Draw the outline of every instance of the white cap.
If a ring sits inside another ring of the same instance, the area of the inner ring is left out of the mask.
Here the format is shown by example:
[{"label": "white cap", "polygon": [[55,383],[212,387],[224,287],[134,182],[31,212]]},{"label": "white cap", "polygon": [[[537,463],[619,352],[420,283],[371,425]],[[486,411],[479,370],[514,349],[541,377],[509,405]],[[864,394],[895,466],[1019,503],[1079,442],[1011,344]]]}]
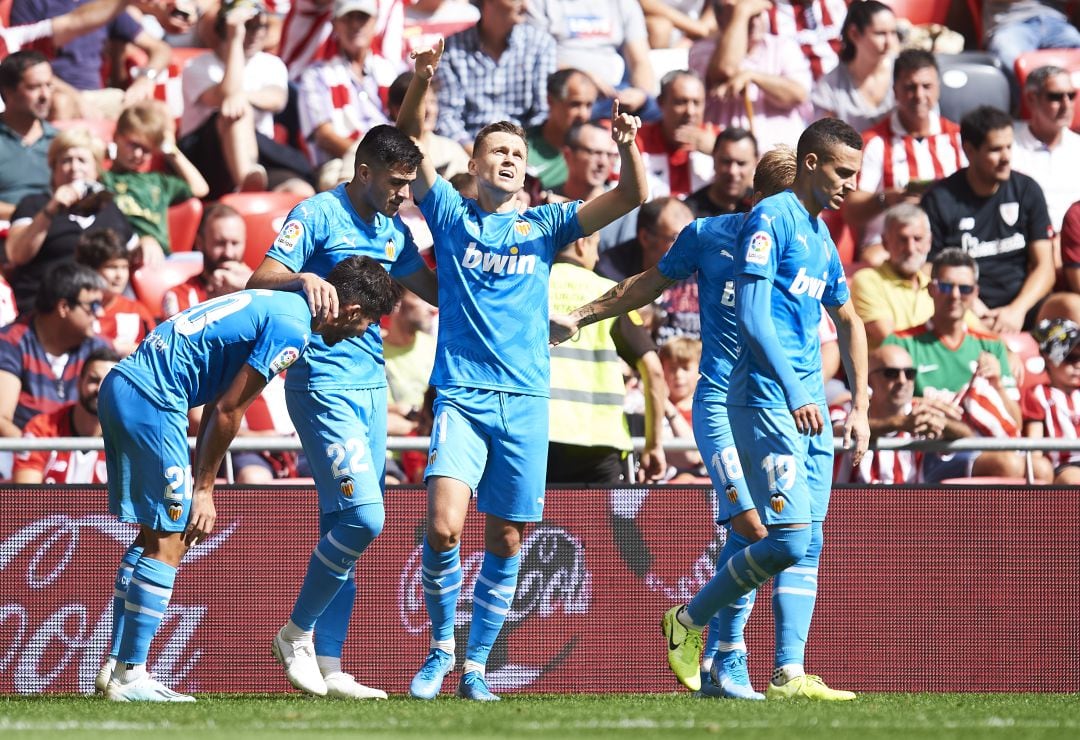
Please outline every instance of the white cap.
[{"label": "white cap", "polygon": [[378,11],[378,5],[377,0],[335,0],[333,10],[333,17],[338,18],[343,16],[350,12],[357,11],[361,12],[373,17],[377,15]]}]

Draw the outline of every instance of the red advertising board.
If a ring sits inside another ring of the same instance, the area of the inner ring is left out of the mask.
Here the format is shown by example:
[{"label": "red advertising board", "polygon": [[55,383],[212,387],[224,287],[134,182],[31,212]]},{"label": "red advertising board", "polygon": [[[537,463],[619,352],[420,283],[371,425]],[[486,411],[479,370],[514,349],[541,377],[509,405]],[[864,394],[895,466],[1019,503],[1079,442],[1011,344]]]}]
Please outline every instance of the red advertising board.
[{"label": "red advertising board", "polygon": [[[1080,544],[1075,536],[1080,520],[1074,490],[874,487],[836,489],[827,527],[817,606],[806,665],[834,685],[864,691],[1080,691]],[[711,490],[694,487],[661,487],[648,489],[552,489],[547,492],[545,521],[528,529],[518,590],[508,622],[487,666],[495,690],[542,692],[658,692],[676,689],[667,668],[658,623],[666,607],[688,598],[709,576],[720,541],[709,519]],[[181,691],[287,691],[283,674],[270,656],[269,639],[288,616],[317,536],[314,492],[301,488],[234,488],[218,492],[218,527],[213,537],[193,550],[181,568],[168,614],[150,653],[150,670]],[[115,564],[135,532],[104,513],[106,498],[101,487],[0,487],[0,692],[89,691],[107,645]],[[429,642],[418,574],[425,494],[418,488],[388,491],[386,528],[358,565],[358,595],[343,663],[358,679],[403,693]],[[771,666],[773,634],[768,597],[762,593],[748,627],[752,678],[763,686]],[[481,517],[472,513],[462,547],[466,583],[458,616],[458,645],[466,644],[471,590],[481,560]]]}]

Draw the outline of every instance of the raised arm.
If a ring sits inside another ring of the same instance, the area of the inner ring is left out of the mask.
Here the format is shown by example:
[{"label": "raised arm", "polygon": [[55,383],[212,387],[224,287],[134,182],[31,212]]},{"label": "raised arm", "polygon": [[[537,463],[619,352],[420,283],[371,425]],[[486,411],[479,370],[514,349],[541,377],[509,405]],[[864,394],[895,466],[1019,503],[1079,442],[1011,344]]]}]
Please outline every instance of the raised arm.
[{"label": "raised arm", "polygon": [[582,205],[578,211],[578,219],[584,235],[592,234],[641,205],[647,199],[648,193],[643,163],[635,142],[636,135],[642,124],[638,117],[619,112],[619,103],[617,99],[612,102],[612,138],[617,144],[621,163],[620,178],[617,186]]},{"label": "raised arm", "polygon": [[677,281],[665,277],[655,266],[645,271],[629,277],[611,288],[601,296],[571,312],[567,317],[552,317],[550,340],[552,344],[558,344],[567,340],[581,328],[602,320],[623,314],[652,302],[668,287]]},{"label": "raised arm", "polygon": [[[411,137],[423,149],[421,139],[423,131],[422,124],[424,116],[424,101],[443,52],[444,40],[440,38],[431,48],[411,52],[415,72],[399,110],[396,124],[398,128]],[[412,194],[415,201],[422,201],[437,178],[437,173],[433,164],[424,152],[425,156],[418,169],[417,177],[411,185]]]}]

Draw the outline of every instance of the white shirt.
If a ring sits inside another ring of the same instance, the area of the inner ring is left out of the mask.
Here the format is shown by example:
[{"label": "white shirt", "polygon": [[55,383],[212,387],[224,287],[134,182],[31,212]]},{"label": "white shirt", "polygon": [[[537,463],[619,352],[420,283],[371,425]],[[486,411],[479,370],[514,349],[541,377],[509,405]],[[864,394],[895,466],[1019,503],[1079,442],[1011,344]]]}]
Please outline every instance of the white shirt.
[{"label": "white shirt", "polygon": [[1050,218],[1055,230],[1060,232],[1065,213],[1072,204],[1080,198],[1080,188],[1077,184],[1077,172],[1080,167],[1080,135],[1068,129],[1064,129],[1061,142],[1051,150],[1033,135],[1027,122],[1019,121],[1014,124],[1014,141],[1012,163],[1012,168],[1035,179],[1042,189],[1047,202]]},{"label": "white shirt", "polygon": [[[217,109],[201,103],[199,99],[208,89],[223,82],[226,64],[212,50],[208,52],[191,60],[183,70],[182,81],[184,108],[180,126],[180,137],[197,130]],[[243,78],[243,91],[250,93],[269,87],[280,87],[283,91],[287,90],[288,74],[284,63],[276,56],[263,52],[258,52],[246,62]],[[254,108],[255,131],[272,138],[274,133],[273,112]]]}]

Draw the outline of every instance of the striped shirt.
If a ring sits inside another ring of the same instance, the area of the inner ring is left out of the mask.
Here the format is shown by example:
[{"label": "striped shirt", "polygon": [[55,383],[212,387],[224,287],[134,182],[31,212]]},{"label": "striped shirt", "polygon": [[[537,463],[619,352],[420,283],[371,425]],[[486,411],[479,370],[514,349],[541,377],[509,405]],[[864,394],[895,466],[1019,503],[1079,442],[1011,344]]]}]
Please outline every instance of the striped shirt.
[{"label": "striped shirt", "polygon": [[[649,182],[651,199],[667,195],[682,198],[710,184],[714,178],[714,165],[712,155],[690,149],[678,144],[672,146],[665,140],[660,122],[642,124],[636,140]],[[716,134],[719,127],[710,126]]]},{"label": "striped shirt", "polygon": [[[337,52],[337,43],[332,37],[332,4],[321,0],[298,0],[289,4],[281,35],[280,48],[278,54],[287,67],[289,79],[296,82],[313,62],[332,58]],[[370,53],[392,61],[404,59],[404,0],[378,0],[378,14]],[[276,5],[283,11],[286,4],[280,2]]]},{"label": "striped shirt", "polygon": [[509,120],[527,128],[542,124],[548,113],[546,86],[548,76],[555,71],[556,45],[550,34],[526,23],[518,23],[510,32],[507,47],[497,59],[492,59],[482,48],[477,25],[452,35],[448,38],[436,82],[439,110],[437,133],[461,143],[471,143],[476,134],[487,124],[501,120]]},{"label": "striped shirt", "polygon": [[768,31],[775,35],[794,39],[799,45],[810,64],[815,81],[830,72],[838,63],[838,52],[840,44],[840,31],[847,13],[847,2],[843,0],[774,0],[773,6],[768,11]]},{"label": "striped shirt", "polygon": [[[1028,388],[1021,400],[1024,422],[1040,422],[1043,427],[1043,436],[1048,438],[1076,440],[1080,435],[1080,390],[1065,391],[1046,384],[1042,384]],[[1080,465],[1080,451],[1051,451],[1047,454],[1056,469],[1064,465]]]},{"label": "striped shirt", "polygon": [[32,311],[15,322],[0,329],[0,371],[7,372],[17,377],[21,384],[20,395],[14,412],[13,423],[22,430],[32,417],[38,414],[51,412],[78,397],[78,379],[86,359],[94,350],[109,346],[107,342],[97,337],[88,338],[68,352],[65,366],[60,378],[54,373],[51,361],[38,336],[34,323],[35,315]]}]

